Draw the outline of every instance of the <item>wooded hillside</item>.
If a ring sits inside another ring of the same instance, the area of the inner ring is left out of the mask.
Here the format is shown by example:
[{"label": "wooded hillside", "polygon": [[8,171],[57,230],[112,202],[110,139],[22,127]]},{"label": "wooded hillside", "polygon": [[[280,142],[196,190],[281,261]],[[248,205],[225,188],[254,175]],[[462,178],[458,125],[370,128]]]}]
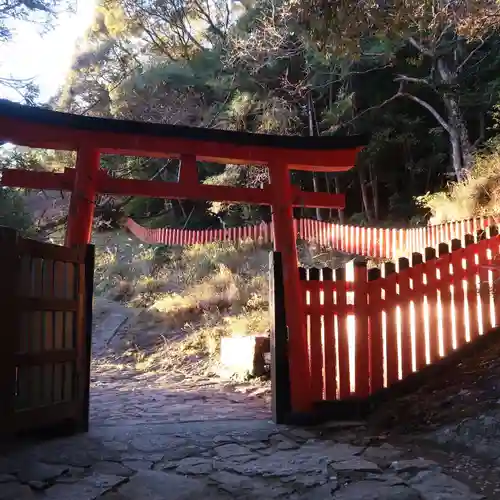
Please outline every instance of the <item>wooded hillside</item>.
[{"label": "wooded hillside", "polygon": [[[81,114],[264,133],[307,135],[371,133],[371,141],[350,173],[337,174],[294,173],[294,181],[310,190],[347,193],[346,213],[306,210],[299,215],[364,224],[406,224],[421,220],[427,212],[416,203],[416,197],[441,190],[455,180],[466,186],[464,198],[471,201],[462,216],[485,209],[496,211],[496,160],[499,156],[495,140],[500,81],[500,5],[495,0],[406,0],[349,2],[342,0],[319,1],[275,0],[98,0],[94,21],[77,45],[72,69],[49,105],[56,109]],[[129,216],[150,218],[152,224],[197,227],[251,223],[270,216],[264,208],[159,200],[124,199],[117,203]],[[118,176],[170,180],[177,177],[177,161],[105,156],[102,165]],[[265,168],[200,164],[201,177],[206,183],[259,186],[268,179]],[[72,155],[35,152],[17,152],[14,160],[56,169],[73,164]],[[420,198],[420,204],[428,207],[450,202],[448,194]],[[456,213],[455,207],[445,213]],[[479,162],[482,170],[473,167]]]}]

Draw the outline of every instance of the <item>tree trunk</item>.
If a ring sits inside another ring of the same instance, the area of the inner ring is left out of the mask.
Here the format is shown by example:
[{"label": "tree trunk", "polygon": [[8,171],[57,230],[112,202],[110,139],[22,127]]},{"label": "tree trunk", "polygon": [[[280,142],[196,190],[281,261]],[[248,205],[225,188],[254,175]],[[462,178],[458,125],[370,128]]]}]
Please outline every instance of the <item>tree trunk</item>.
[{"label": "tree trunk", "polygon": [[[315,136],[314,117],[314,107],[312,95],[310,92],[307,97],[308,118],[309,124],[309,136]],[[317,173],[313,171],[312,175],[313,185],[313,192],[319,192],[318,185],[318,180]],[[317,220],[322,220],[321,208],[315,208]]]},{"label": "tree trunk", "polygon": [[[339,222],[341,224],[345,224],[345,212],[342,208],[337,210]],[[336,194],[341,194],[340,185],[339,181],[337,177],[334,177],[333,179],[335,191]]]},{"label": "tree trunk", "polygon": [[[313,177],[313,188],[314,192],[319,192],[319,182],[316,171],[312,173]],[[317,208],[315,209],[316,213],[316,217],[319,221],[323,220],[322,214],[321,212],[321,208]]]},{"label": "tree trunk", "polygon": [[443,95],[442,98],[447,110],[447,116],[443,117],[431,104],[412,94],[406,93],[401,93],[398,95],[403,95],[416,102],[429,111],[448,134],[451,148],[452,166],[456,176],[457,180],[462,180],[470,171],[472,167],[472,147],[468,135],[466,124],[455,98]]},{"label": "tree trunk", "polygon": [[379,210],[378,187],[377,177],[372,164],[370,164],[369,169],[370,183],[372,190],[372,199],[374,219],[378,221],[380,217]]},{"label": "tree trunk", "polygon": [[452,97],[446,97],[444,99],[448,113],[448,119],[450,128],[449,132],[453,166],[455,172],[457,176],[457,180],[462,180],[466,175],[470,173],[473,164],[472,147],[469,137],[466,124],[464,120],[456,98]]},{"label": "tree trunk", "polygon": [[[330,195],[331,191],[331,184],[330,177],[328,172],[324,172],[324,177],[326,186],[326,190]],[[334,210],[330,208],[328,211],[327,220],[330,221],[331,221],[332,217],[332,210]]]},{"label": "tree trunk", "polygon": [[[457,96],[444,93],[442,98],[446,108],[448,116],[448,122],[453,168],[458,180],[462,180],[471,170],[473,161],[472,154],[472,145],[470,141],[466,123],[462,114],[458,101]],[[443,58],[437,58],[437,65],[438,73],[442,83],[446,85],[451,86],[456,83],[457,75],[456,71],[450,67],[447,61]]]},{"label": "tree trunk", "polygon": [[372,222],[372,216],[370,208],[369,200],[369,196],[367,188],[366,180],[364,176],[364,171],[363,173],[362,168],[358,168],[358,172],[361,191],[363,205],[367,221],[368,222]]},{"label": "tree trunk", "polygon": [[463,178],[464,169],[463,160],[461,149],[460,138],[456,132],[454,134],[450,134],[450,142],[451,152],[452,166],[455,174],[458,181],[461,181]]}]

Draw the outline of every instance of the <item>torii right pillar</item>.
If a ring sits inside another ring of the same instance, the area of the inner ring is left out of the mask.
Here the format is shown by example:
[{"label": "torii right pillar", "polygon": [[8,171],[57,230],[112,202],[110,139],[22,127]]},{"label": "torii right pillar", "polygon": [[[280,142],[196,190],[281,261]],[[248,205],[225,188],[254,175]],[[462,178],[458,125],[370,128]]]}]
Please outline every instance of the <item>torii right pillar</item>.
[{"label": "torii right pillar", "polygon": [[304,301],[300,283],[296,239],[293,217],[293,196],[290,171],[287,164],[275,163],[269,166],[270,183],[272,191],[272,213],[274,233],[274,245],[275,251],[280,252],[282,256],[286,319],[288,328],[289,364],[291,391],[291,404],[293,412],[306,413],[312,411],[311,388],[311,376],[308,353],[308,345],[304,311]]}]

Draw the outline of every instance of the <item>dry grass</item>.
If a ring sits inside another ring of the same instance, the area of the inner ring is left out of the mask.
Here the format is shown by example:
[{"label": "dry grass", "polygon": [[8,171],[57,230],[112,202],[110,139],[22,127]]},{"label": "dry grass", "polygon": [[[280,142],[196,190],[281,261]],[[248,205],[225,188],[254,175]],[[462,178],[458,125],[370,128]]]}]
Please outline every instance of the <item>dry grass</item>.
[{"label": "dry grass", "polygon": [[[184,247],[151,246],[141,243],[123,231],[95,234],[96,254],[96,295],[135,308],[140,311],[115,345],[116,353],[134,362],[137,368],[149,371],[174,370],[187,364],[195,370],[197,365],[215,359],[219,351],[220,339],[227,336],[261,334],[269,331],[268,297],[268,282],[269,248],[255,245],[251,242],[238,245],[222,242]],[[339,267],[349,260],[350,256],[300,243],[299,254],[302,265]]]},{"label": "dry grass", "polygon": [[450,184],[448,190],[422,196],[417,198],[417,204],[429,210],[431,217],[431,223],[439,223],[479,216],[494,215],[500,214],[500,139],[496,139],[490,143],[488,147],[476,155],[474,167],[472,172],[468,179]]},{"label": "dry grass", "polygon": [[262,333],[268,331],[268,251],[250,243],[237,246],[230,243],[217,243],[180,248],[152,247],[128,240],[121,235],[112,245],[98,246],[96,258],[96,294],[142,310],[124,338],[123,349],[145,369],[150,369],[152,365],[180,362],[193,354],[205,356],[215,355],[218,351],[220,340],[222,336]]}]

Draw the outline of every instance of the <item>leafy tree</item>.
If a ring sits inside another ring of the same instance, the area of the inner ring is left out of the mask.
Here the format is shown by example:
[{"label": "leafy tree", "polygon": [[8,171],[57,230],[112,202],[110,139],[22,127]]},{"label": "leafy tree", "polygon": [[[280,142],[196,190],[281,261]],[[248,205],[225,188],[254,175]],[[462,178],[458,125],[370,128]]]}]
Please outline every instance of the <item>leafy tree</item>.
[{"label": "leafy tree", "polygon": [[471,170],[473,148],[468,128],[463,91],[481,68],[498,59],[497,31],[500,21],[500,5],[494,0],[432,0],[428,1],[408,0],[346,2],[339,0],[326,3],[313,0],[295,5],[295,11],[304,18],[310,40],[319,43],[323,52],[362,60],[368,58],[392,65],[398,52],[404,48],[409,51],[407,60],[412,63],[405,72],[394,73],[394,82],[398,84],[394,94],[378,105],[383,105],[395,99],[408,98],[426,110],[446,132],[449,138],[453,171],[459,180]]},{"label": "leafy tree", "polygon": [[[446,185],[451,176],[461,178],[468,173],[471,154],[491,136],[492,113],[498,97],[499,34],[496,2],[437,1],[346,2],[339,0],[328,2],[286,0],[238,3],[238,10],[228,10],[228,2],[169,0],[99,0],[94,23],[79,45],[73,68],[53,105],[73,112],[148,121],[264,133],[296,135],[326,135],[370,132],[372,140],[359,156],[356,168],[343,174],[313,175],[307,172],[293,172],[292,181],[305,189],[347,193],[347,211],[297,209],[297,214],[346,221],[350,215],[373,225],[382,219],[408,220],[417,212],[412,198]],[[118,201],[128,213],[161,219],[177,226],[251,223],[269,217],[268,211],[252,206],[124,199]],[[177,161],[111,157],[103,159],[103,164],[113,175],[151,179],[176,180],[179,166]],[[267,170],[256,166],[199,164],[201,182],[257,187],[267,182]]]},{"label": "leafy tree", "polygon": [[22,234],[31,234],[33,227],[33,222],[28,212],[26,211],[22,195],[16,190],[3,187],[0,187],[0,226],[10,227],[17,230]]}]

